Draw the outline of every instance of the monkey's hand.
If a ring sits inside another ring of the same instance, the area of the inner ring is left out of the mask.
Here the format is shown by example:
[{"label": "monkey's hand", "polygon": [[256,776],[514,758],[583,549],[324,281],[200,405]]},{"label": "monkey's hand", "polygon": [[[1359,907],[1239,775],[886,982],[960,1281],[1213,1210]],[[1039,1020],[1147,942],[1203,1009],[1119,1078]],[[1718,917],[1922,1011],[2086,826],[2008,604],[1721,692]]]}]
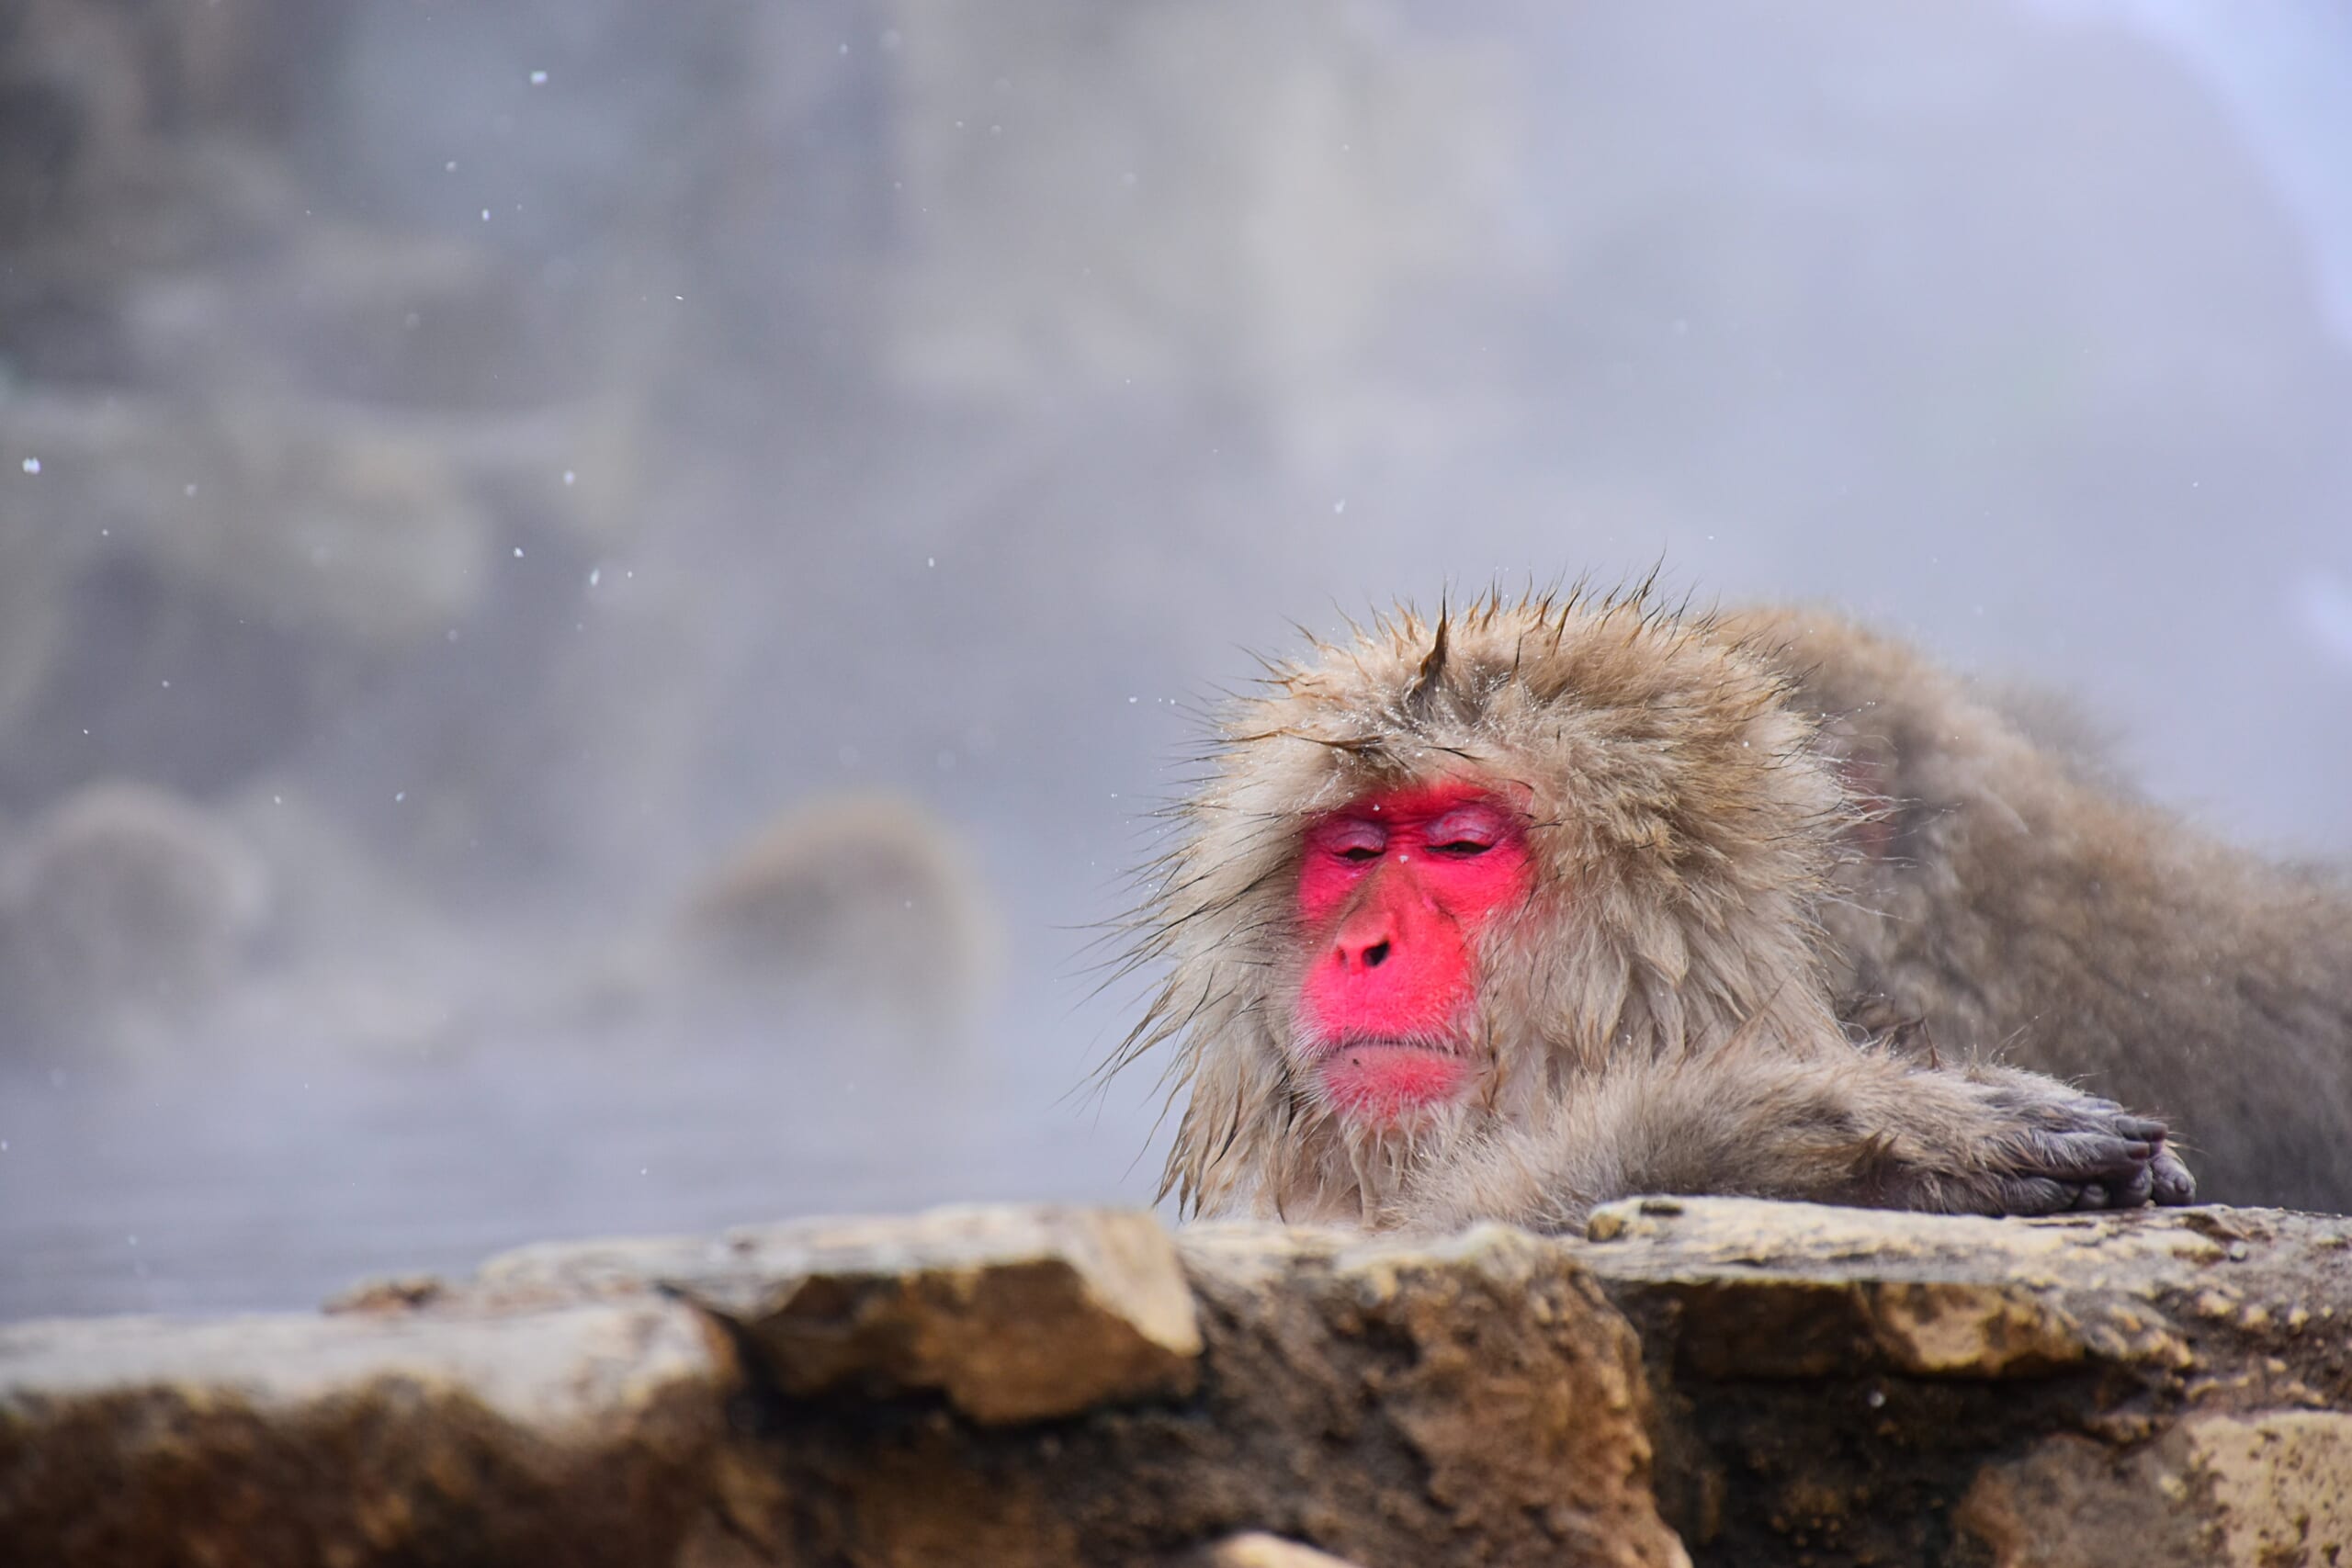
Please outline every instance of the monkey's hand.
[{"label": "monkey's hand", "polygon": [[1978,1214],[2029,1214],[2188,1203],[2194,1199],[2195,1181],[2169,1143],[2165,1123],[2046,1077],[2007,1067],[1978,1066],[1952,1072],[1914,1069],[1912,1089],[1922,1092],[1912,1112],[1896,1116],[1862,1174],[1866,1201],[1880,1206]]}]

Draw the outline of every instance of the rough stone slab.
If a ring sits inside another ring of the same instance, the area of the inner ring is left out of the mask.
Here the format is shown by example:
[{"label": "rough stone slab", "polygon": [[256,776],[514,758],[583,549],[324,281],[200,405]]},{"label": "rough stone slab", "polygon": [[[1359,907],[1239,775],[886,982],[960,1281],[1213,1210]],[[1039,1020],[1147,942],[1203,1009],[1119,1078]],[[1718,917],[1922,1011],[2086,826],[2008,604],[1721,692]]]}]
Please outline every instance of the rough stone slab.
[{"label": "rough stone slab", "polygon": [[784,1224],[722,1236],[526,1248],[460,1281],[392,1280],[347,1295],[331,1324],[430,1337],[436,1325],[654,1304],[697,1313],[740,1353],[720,1403],[730,1422],[684,1495],[698,1498],[696,1521],[677,1560],[696,1568],[785,1563],[1052,1565],[1156,1562],[1165,1568],[1314,1551],[1359,1568],[1447,1563],[1563,1563],[1570,1568],[1676,1568],[1688,1561],[1651,1494],[1649,1406],[1637,1339],[1563,1245],[1493,1226],[1428,1243],[1265,1227],[1196,1227],[1173,1239],[1148,1215],[1057,1211],[950,1211],[914,1218]]},{"label": "rough stone slab", "polygon": [[2145,1568],[2257,1568],[2352,1562],[2352,1415],[2295,1410],[2253,1416],[2209,1416],[2186,1418],[2157,1441],[2124,1450],[2074,1436],[2051,1437],[2019,1460],[1990,1466],[1980,1473],[1955,1516],[1963,1534],[1987,1548],[1996,1568],[2101,1568],[2109,1563]]},{"label": "rough stone slab", "polygon": [[723,1392],[733,1381],[726,1345],[688,1308],[650,1303],[578,1307],[524,1316],[434,1322],[281,1316],[188,1323],[143,1318],[40,1322],[0,1327],[0,1563],[277,1565],[447,1561],[651,1564],[673,1558],[697,1518],[695,1485],[724,1430]]},{"label": "rough stone slab", "polygon": [[682,1239],[530,1247],[486,1264],[476,1283],[494,1293],[566,1297],[639,1289],[654,1280],[743,1326],[785,1393],[803,1397],[844,1390],[876,1396],[935,1389],[971,1419],[998,1424],[1068,1416],[1110,1401],[1185,1395],[1193,1389],[1202,1343],[1192,1295],[1168,1232],[1148,1213],[1086,1209],[976,1207],[944,1209],[905,1219],[815,1222],[737,1230],[714,1242]]},{"label": "rough stone slab", "polygon": [[2257,1210],[2193,1209],[2014,1220],[1939,1217],[1732,1200],[1647,1199],[1597,1212],[1584,1243],[1568,1243],[1640,1330],[1660,1408],[1660,1497],[1695,1551],[1730,1560],[2090,1565],[2352,1563],[2352,1220]]},{"label": "rough stone slab", "polygon": [[[2259,1374],[2276,1351],[2316,1375],[2333,1398],[2352,1393],[2344,1366],[2306,1353],[2352,1325],[2352,1220],[2267,1210],[2205,1208],[2016,1219],[1933,1216],[1734,1199],[1644,1199],[1609,1206],[1596,1213],[1579,1255],[1622,1301],[1676,1303],[1679,1349],[1691,1365],[1715,1375],[1804,1377],[1871,1365],[1918,1376],[2035,1379],[2067,1368],[2116,1365],[2177,1381],[2196,1378],[2202,1356],[2242,1360]],[[2240,1404],[2318,1395],[2286,1371]]]},{"label": "rough stone slab", "polygon": [[[1420,1561],[1565,1562],[1578,1563],[1687,1563],[1679,1540],[1658,1521],[1651,1491],[1650,1397],[1640,1372],[1640,1346],[1563,1247],[1505,1226],[1481,1225],[1443,1240],[1350,1238],[1324,1233],[1199,1227],[1181,1237],[1185,1258],[1204,1302],[1253,1328],[1252,1352],[1272,1362],[1252,1375],[1279,1380],[1283,1371],[1362,1361],[1356,1374],[1409,1454],[1419,1498],[1432,1515]],[[1364,1562],[1394,1561],[1394,1545],[1342,1510],[1340,1517],[1294,1510],[1299,1528],[1283,1530]],[[1365,1498],[1368,1517],[1395,1518],[1407,1511],[1403,1488]],[[1327,1456],[1270,1454],[1295,1476]],[[1349,1483],[1315,1476],[1314,1492],[1343,1492]]]},{"label": "rough stone slab", "polygon": [[766,1228],[719,1237],[531,1248],[461,1281],[403,1280],[359,1292],[326,1317],[31,1325],[0,1331],[0,1563],[669,1563],[680,1568],[985,1562],[1014,1568],[1332,1560],[1363,1568],[1456,1562],[1656,1568],[1702,1562],[2087,1568],[2352,1563],[2352,1220],[2224,1209],[1990,1222],[1716,1200],[1645,1200],[1600,1211],[1587,1239],[1545,1239],[1490,1225],[1437,1240],[1212,1225],[1168,1236],[1148,1216],[996,1209]]},{"label": "rough stone slab", "polygon": [[1204,1348],[1190,1397],[1102,1405],[1074,1420],[1028,1427],[989,1426],[906,1403],[882,1407],[836,1398],[780,1401],[730,1495],[729,1516],[765,1551],[796,1542],[816,1561],[884,1564],[965,1562],[1023,1565],[1197,1561],[1196,1551],[1238,1532],[1261,1531],[1373,1568],[1453,1562],[1664,1568],[1689,1561],[1655,1509],[1638,1347],[1624,1324],[1560,1246],[1492,1226],[1427,1245],[1244,1226],[1184,1232],[1177,1245],[1197,1301]]}]

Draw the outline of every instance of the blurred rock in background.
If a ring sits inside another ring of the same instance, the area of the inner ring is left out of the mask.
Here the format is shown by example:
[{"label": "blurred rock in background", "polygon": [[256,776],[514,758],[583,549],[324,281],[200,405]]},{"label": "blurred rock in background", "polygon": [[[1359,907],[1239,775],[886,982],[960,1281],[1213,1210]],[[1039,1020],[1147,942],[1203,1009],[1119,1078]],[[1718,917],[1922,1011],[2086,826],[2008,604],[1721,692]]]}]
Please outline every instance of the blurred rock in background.
[{"label": "blurred rock in background", "polygon": [[1416,30],[1399,7],[1322,0],[1283,7],[1148,4],[1101,17],[1061,0],[1019,0],[981,12],[948,0],[916,0],[880,41],[893,88],[895,265],[889,269],[884,363],[910,387],[996,409],[1056,405],[1135,385],[1174,385],[1244,412],[1250,425],[1312,457],[1346,457],[1449,418],[1442,401],[1361,377],[1366,348],[1396,340],[1402,301],[1434,285],[1472,291],[1510,282],[1518,250],[1494,242],[1508,204],[1506,80],[1495,46]]},{"label": "blurred rock in background", "polygon": [[[1,157],[0,430],[22,459],[5,540],[12,626],[0,696],[0,795],[21,807],[94,775],[124,773],[214,795],[311,750],[357,706],[387,700],[474,621],[514,616],[493,564],[538,545],[571,558],[593,556],[627,523],[631,419],[590,363],[597,333],[549,323],[527,264],[474,240],[394,226],[336,202],[300,152],[337,108],[315,88],[319,67],[350,39],[351,7],[242,0],[213,7],[31,4],[0,21],[0,119],[50,127]],[[583,446],[596,450],[598,483],[582,491],[563,478]]]}]

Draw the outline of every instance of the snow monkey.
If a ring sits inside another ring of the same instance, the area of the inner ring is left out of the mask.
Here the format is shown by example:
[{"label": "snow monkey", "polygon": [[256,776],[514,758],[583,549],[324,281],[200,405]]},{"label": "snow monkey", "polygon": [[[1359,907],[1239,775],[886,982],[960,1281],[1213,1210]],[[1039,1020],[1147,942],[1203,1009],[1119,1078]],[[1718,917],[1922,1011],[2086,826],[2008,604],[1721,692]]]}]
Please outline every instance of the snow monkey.
[{"label": "snow monkey", "polygon": [[764,1010],[780,1001],[800,1000],[925,1039],[968,1031],[985,1005],[997,964],[1001,923],[989,890],[954,827],[914,800],[895,795],[849,794],[814,799],[786,810],[732,853],[691,897],[679,931],[695,978],[719,993],[734,993]]},{"label": "snow monkey", "polygon": [[1283,664],[1223,715],[1210,772],[1177,813],[1178,839],[1153,871],[1132,960],[1167,967],[1166,982],[1116,1060],[1172,1042],[1171,1083],[1187,1099],[1165,1175],[1186,1211],[1433,1228],[1488,1216],[1551,1229],[1577,1227],[1593,1204],[1629,1193],[1731,1193],[2001,1215],[2189,1202],[2196,1188],[2166,1127],[2067,1079],[2181,1118],[2212,1198],[2323,1205],[2352,1198],[2352,901],[2319,881],[2242,860],[2129,797],[1900,648],[1825,617],[1677,614],[1641,591],[1487,600],[1431,622],[1403,610]]}]

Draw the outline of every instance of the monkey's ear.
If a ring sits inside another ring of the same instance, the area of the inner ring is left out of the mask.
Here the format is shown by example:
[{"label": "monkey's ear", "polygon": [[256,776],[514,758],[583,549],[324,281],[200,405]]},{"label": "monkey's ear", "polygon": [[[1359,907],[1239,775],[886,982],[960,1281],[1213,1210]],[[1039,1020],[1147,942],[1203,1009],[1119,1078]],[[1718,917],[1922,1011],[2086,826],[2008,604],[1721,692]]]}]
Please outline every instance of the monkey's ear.
[{"label": "monkey's ear", "polygon": [[1859,746],[1832,752],[1835,770],[1847,800],[1848,824],[1845,836],[1868,862],[1880,862],[1893,858],[1897,834],[1899,803],[1894,795],[1895,764],[1893,759]]},{"label": "monkey's ear", "polygon": [[1416,719],[1425,717],[1433,700],[1448,658],[1450,622],[1449,613],[1442,607],[1431,648],[1420,663],[1404,699],[1406,714]]}]

